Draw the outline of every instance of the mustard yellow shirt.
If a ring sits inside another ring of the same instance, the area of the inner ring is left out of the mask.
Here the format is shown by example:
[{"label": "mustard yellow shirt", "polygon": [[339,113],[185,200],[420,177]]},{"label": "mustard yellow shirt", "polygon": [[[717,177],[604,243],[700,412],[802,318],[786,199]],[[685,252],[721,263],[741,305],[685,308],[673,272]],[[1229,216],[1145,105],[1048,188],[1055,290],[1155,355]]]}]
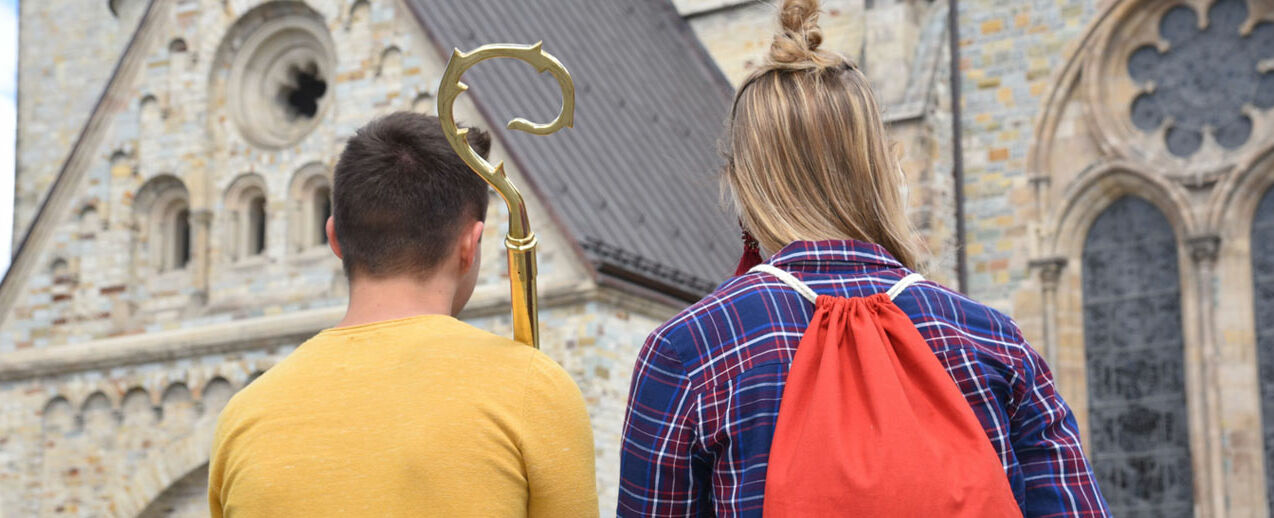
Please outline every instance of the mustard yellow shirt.
[{"label": "mustard yellow shirt", "polygon": [[298,347],[291,355],[235,395],[220,415],[210,461],[209,500],[213,517],[360,516],[513,517],[573,517],[598,515],[592,432],[581,391],[559,365],[535,349],[480,330],[448,316],[424,316],[325,330]]}]

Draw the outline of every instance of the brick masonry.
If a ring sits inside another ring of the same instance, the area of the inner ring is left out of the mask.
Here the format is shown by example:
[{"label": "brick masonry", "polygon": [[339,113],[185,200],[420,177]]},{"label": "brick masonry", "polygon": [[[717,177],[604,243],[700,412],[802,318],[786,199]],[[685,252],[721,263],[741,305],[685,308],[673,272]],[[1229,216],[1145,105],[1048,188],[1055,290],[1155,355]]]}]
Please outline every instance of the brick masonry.
[{"label": "brick masonry", "polygon": [[[123,93],[129,105],[111,121],[73,203],[45,250],[0,329],[0,356],[82,347],[95,341],[190,331],[182,341],[229,322],[251,322],[307,312],[338,315],[346,292],[338,262],[322,247],[297,249],[297,183],[316,168],[329,171],[343,138],[373,115],[406,108],[429,112],[443,62],[396,2],[328,0],[306,2],[323,19],[336,51],[337,67],[328,85],[337,102],[314,131],[283,150],[264,150],[244,140],[232,120],[225,78],[234,55],[222,42],[236,34],[236,21],[261,1],[176,1],[161,37],[145,57],[140,78]],[[0,381],[5,410],[0,426],[0,507],[25,515],[151,514],[169,510],[180,515],[202,515],[207,443],[217,410],[232,393],[297,345],[263,337],[259,345],[245,344],[219,354],[181,354],[171,361],[121,361],[106,370],[63,364],[64,372]],[[861,1],[830,1],[824,23],[828,46],[862,61],[880,89],[882,104],[915,114],[895,117],[895,131],[912,186],[909,191],[916,221],[934,252],[933,276],[951,280],[951,198],[948,119],[943,118],[945,72],[913,66],[913,55],[944,53],[941,29],[923,39],[923,28],[936,10],[924,2],[889,4],[870,9]],[[543,348],[573,375],[588,399],[596,433],[602,514],[612,514],[617,493],[618,443],[631,367],[645,335],[676,308],[594,287],[565,235],[546,220],[539,223],[541,294],[572,293],[542,307]],[[50,84],[103,84],[141,11],[135,6],[116,18],[102,3],[68,18],[59,2],[24,4],[18,201],[21,225],[26,226],[95,100],[93,87],[71,89],[85,98],[55,103],[33,93]],[[762,4],[703,1],[678,5],[729,78],[737,82],[756,62],[773,30],[773,12]],[[165,183],[180,182],[189,197],[195,253],[186,269],[159,271],[152,248],[161,242],[143,205]],[[260,257],[236,258],[231,186],[248,174],[259,175],[267,198],[266,249]],[[498,225],[491,225],[485,240],[485,261],[474,305],[497,306],[507,290]],[[74,38],[34,37],[52,30],[90,35],[111,45],[83,46]],[[507,334],[508,318],[498,316],[470,316],[474,325]],[[493,202],[489,221],[503,221],[501,204]],[[460,105],[461,116],[478,120],[472,106]],[[532,213],[542,213],[541,200],[531,199]]]},{"label": "brick masonry", "polygon": [[1034,138],[1034,123],[1041,110],[1055,70],[1063,65],[1097,9],[1093,0],[1060,0],[1044,2],[1006,2],[994,0],[965,0],[960,2],[960,55],[964,162],[970,296],[1011,314],[1028,302],[1016,298],[1028,276],[1028,263],[1031,258],[1029,222],[1035,217],[1029,171],[1025,168],[1027,155]]},{"label": "brick masonry", "polygon": [[[406,108],[429,112],[443,62],[440,56],[395,0],[307,0],[322,19],[333,41],[337,66],[328,86],[337,102],[313,132],[284,149],[266,150],[245,141],[231,119],[224,80],[233,52],[222,45],[242,15],[264,3],[260,0],[176,0],[160,41],[148,50],[139,80],[118,93],[129,105],[111,121],[75,198],[39,259],[0,327],[0,371],[35,357],[62,369],[0,378],[0,515],[151,515],[171,508],[176,515],[202,515],[207,442],[216,411],[233,392],[283,357],[302,340],[256,336],[218,353],[166,348],[169,359],[115,357],[107,367],[56,361],[96,351],[95,346],[179,335],[178,344],[211,340],[203,331],[232,323],[269,323],[297,315],[316,315],[307,334],[335,321],[347,295],[338,262],[321,247],[295,247],[300,226],[296,182],[312,170],[328,171],[345,137],[372,115]],[[1055,136],[1034,134],[1062,69],[1109,0],[998,1],[964,0],[960,2],[960,70],[970,295],[1014,316],[1037,347],[1048,337],[1048,304],[1030,263],[1044,253],[1039,236],[1048,233],[1033,179],[1048,172],[1030,170],[1029,155],[1042,138],[1054,138],[1058,152],[1053,189],[1059,192],[1100,152],[1075,108],[1067,108]],[[825,46],[855,59],[871,77],[907,174],[911,217],[929,251],[923,267],[931,278],[954,286],[957,248],[951,149],[951,116],[945,3],[920,0],[825,0]],[[17,229],[20,237],[59,168],[139,17],[140,0],[123,0],[119,18],[102,1],[69,9],[67,1],[23,2],[21,16]],[[543,347],[573,375],[588,400],[596,434],[602,515],[613,514],[618,474],[618,437],[633,359],[646,333],[677,309],[663,303],[597,286],[563,230],[539,219]],[[1259,398],[1254,390],[1250,306],[1221,312],[1220,347],[1224,457],[1234,515],[1264,507],[1260,478]],[[771,3],[748,0],[675,0],[675,4],[728,79],[737,84],[759,63],[775,25]],[[185,270],[162,272],[151,262],[156,241],[140,201],[165,177],[184,184],[197,225],[191,234],[199,249]],[[1081,322],[1074,319],[1078,279],[1062,274],[1055,350],[1044,350],[1059,372],[1058,383],[1084,422],[1086,410]],[[260,175],[268,199],[266,249],[262,256],[236,259],[228,189],[246,174]],[[501,304],[507,289],[498,225],[489,225],[481,280],[468,321],[497,333],[509,333]],[[1245,263],[1247,242],[1222,248],[1222,283],[1243,287],[1228,265]],[[481,120],[471,105],[457,105],[464,120]],[[493,202],[488,221],[503,221],[500,204]],[[543,214],[546,200],[531,199],[531,214]],[[1199,319],[1189,314],[1187,332],[1197,328]],[[56,87],[57,101],[38,92]]]},{"label": "brick masonry", "polygon": [[[160,42],[147,54],[140,78],[121,95],[132,100],[111,122],[71,206],[38,261],[41,266],[31,275],[0,328],[0,354],[74,348],[103,339],[148,335],[313,311],[338,310],[344,304],[346,289],[339,263],[324,247],[295,248],[297,200],[290,198],[300,175],[316,167],[329,171],[344,138],[373,115],[406,109],[430,112],[443,61],[409,17],[395,2],[309,1],[324,20],[336,48],[338,66],[328,85],[337,102],[317,128],[292,147],[266,151],[245,141],[228,115],[223,79],[232,56],[221,43],[239,17],[263,2],[176,1]],[[270,367],[296,345],[264,343],[227,354],[182,356],[174,361],[124,364],[107,370],[85,370],[67,364],[68,373],[0,382],[5,411],[0,419],[0,515],[137,515],[151,502],[203,516],[203,493],[189,490],[207,459],[207,439],[218,407],[255,372]],[[673,310],[660,304],[615,295],[602,298],[565,236],[548,219],[537,220],[541,294],[580,293],[562,303],[547,302],[540,315],[546,351],[570,371],[585,392],[596,427],[603,506],[614,507],[618,437],[631,367],[644,336]],[[96,98],[58,100],[35,94],[48,84],[101,84],[130,30],[101,4],[74,10],[54,2],[23,5],[20,212],[30,214]],[[151,261],[158,237],[148,229],[146,213],[134,204],[165,177],[180,181],[188,194],[196,250],[188,268],[161,272]],[[261,256],[238,260],[232,253],[233,229],[226,194],[232,183],[247,174],[261,175],[267,198],[266,249]],[[500,225],[490,225],[484,240],[484,263],[473,305],[489,305],[508,295]],[[115,48],[86,45],[73,38],[34,37],[51,25],[64,32],[120,39]],[[509,333],[508,318],[478,316],[469,321],[499,333]],[[60,75],[45,62],[61,62],[82,76]],[[479,120],[471,104],[457,105],[460,118]],[[489,221],[505,221],[502,203],[492,203]],[[532,213],[544,214],[540,201],[530,198]],[[92,93],[94,88],[67,88],[77,93]],[[56,17],[58,11],[76,12],[74,17]],[[504,155],[497,141],[493,156]]]}]

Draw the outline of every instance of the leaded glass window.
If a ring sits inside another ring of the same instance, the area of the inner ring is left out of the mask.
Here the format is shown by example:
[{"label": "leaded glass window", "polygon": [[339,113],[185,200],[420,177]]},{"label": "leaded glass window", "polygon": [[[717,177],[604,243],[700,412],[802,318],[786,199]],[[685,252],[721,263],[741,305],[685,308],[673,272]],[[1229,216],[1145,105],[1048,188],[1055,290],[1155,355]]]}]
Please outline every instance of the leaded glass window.
[{"label": "leaded glass window", "polygon": [[1250,14],[1246,0],[1216,0],[1207,11],[1206,26],[1200,28],[1200,14],[1187,5],[1178,5],[1165,12],[1159,24],[1159,34],[1166,47],[1162,50],[1154,44],[1143,45],[1130,54],[1127,72],[1143,91],[1133,99],[1130,109],[1131,121],[1142,131],[1153,134],[1166,126],[1163,136],[1167,150],[1178,157],[1190,157],[1202,147],[1205,137],[1210,137],[1224,149],[1235,149],[1247,142],[1253,130],[1253,121],[1244,111],[1247,104],[1264,111],[1274,106],[1274,71],[1263,68],[1261,63],[1274,57],[1274,23],[1261,22],[1245,35],[1241,29]]},{"label": "leaded glass window", "polygon": [[1083,298],[1088,382],[1091,443],[1090,458],[1102,490],[1116,517],[1187,517],[1192,515],[1193,489],[1185,385],[1180,286],[1176,238],[1168,219],[1148,201],[1130,196],[1115,201],[1096,220],[1089,231],[1083,253]]},{"label": "leaded glass window", "polygon": [[1255,298],[1254,303],[1264,435],[1267,494],[1271,495],[1270,512],[1274,517],[1274,190],[1269,190],[1264,196],[1258,207],[1253,223],[1251,242]]}]

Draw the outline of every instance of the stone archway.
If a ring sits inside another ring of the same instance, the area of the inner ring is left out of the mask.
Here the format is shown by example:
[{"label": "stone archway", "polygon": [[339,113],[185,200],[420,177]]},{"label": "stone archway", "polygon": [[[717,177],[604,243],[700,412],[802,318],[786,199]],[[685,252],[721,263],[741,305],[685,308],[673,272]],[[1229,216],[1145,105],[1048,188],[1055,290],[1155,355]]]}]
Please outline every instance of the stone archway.
[{"label": "stone archway", "polygon": [[168,487],[153,501],[138,514],[138,518],[199,518],[208,516],[209,510],[207,497],[208,467],[206,463],[191,471]]},{"label": "stone archway", "polygon": [[116,506],[121,516],[138,516],[143,510],[151,507],[172,489],[192,474],[202,471],[206,474],[213,437],[215,433],[215,415],[200,420],[192,427],[190,434],[148,455],[145,462],[122,483],[115,496]]}]

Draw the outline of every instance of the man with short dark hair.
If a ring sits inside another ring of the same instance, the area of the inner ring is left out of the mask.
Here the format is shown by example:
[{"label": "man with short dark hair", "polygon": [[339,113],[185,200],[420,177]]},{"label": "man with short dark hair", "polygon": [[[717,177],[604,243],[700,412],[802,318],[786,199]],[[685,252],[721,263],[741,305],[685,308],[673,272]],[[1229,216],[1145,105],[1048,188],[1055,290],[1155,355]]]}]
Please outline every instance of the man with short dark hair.
[{"label": "man with short dark hair", "polygon": [[[436,118],[402,111],[371,122],[350,139],[334,171],[333,214],[326,228],[332,250],[341,258],[350,284],[349,307],[339,326],[322,331],[234,397],[220,414],[210,465],[209,497],[212,516],[597,516],[592,431],[581,393],[563,369],[538,350],[469,326],[455,318],[472,294],[480,264],[480,243],[488,199],[487,185],[468,169],[448,145]],[[473,129],[469,141],[483,157],[491,145],[486,133]]]}]

